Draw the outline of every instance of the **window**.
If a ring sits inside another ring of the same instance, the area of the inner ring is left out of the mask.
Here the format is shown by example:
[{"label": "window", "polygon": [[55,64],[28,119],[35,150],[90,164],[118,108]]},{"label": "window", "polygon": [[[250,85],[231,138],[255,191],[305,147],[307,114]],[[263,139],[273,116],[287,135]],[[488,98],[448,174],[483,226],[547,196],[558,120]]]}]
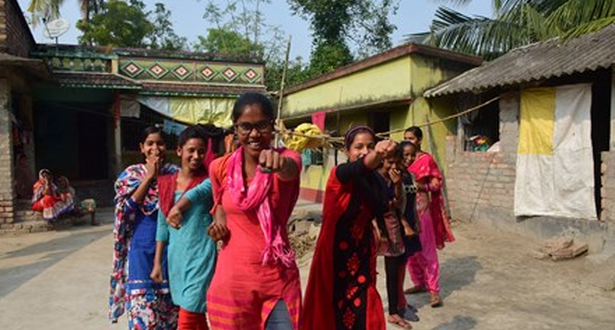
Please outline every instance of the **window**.
[{"label": "window", "polygon": [[[498,101],[459,117],[459,122],[461,126],[462,130],[464,145],[464,151],[485,152],[491,149],[495,143],[499,142],[499,112]],[[465,95],[459,101],[456,107],[458,112],[465,111],[482,103],[489,98],[473,95]]]}]

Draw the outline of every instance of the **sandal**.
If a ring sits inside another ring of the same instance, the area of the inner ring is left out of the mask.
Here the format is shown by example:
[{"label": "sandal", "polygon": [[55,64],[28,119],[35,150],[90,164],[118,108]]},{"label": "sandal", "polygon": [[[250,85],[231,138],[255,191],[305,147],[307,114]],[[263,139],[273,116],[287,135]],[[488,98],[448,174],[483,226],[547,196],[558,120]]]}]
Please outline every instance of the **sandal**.
[{"label": "sandal", "polygon": [[425,286],[414,286],[405,290],[404,289],[404,294],[415,294],[420,293],[427,292],[427,291]]},{"label": "sandal", "polygon": [[440,298],[439,294],[435,293],[431,293],[433,294],[430,294],[430,304],[432,308],[434,308],[441,307],[443,303],[441,298]]},{"label": "sandal", "polygon": [[411,322],[419,322],[420,320],[419,315],[418,317],[418,312],[410,306],[411,307],[405,308],[398,308],[398,315],[401,317],[405,320]]},{"label": "sandal", "polygon": [[392,315],[388,315],[387,322],[400,328],[408,330],[412,329],[412,325],[396,314]]}]

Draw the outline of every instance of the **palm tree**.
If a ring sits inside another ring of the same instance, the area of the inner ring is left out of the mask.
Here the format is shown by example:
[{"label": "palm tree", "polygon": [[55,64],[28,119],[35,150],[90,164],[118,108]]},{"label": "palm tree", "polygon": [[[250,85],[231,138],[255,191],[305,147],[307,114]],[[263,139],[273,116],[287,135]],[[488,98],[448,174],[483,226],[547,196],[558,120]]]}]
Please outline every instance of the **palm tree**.
[{"label": "palm tree", "polygon": [[[32,16],[31,21],[34,26],[44,19],[47,20],[52,20],[58,18],[60,15],[60,8],[65,2],[65,0],[31,0],[28,9]],[[91,14],[99,13],[105,0],[78,0],[81,9],[82,19],[86,22],[88,22]]]},{"label": "palm tree", "polygon": [[[437,10],[429,32],[408,35],[407,40],[437,46],[443,48],[479,56],[489,59],[499,56],[514,48],[555,37],[568,38],[599,30],[615,22],[615,1],[611,0],[493,0],[494,18],[479,16],[471,17],[453,9],[443,6]],[[447,0],[455,4],[463,4],[468,3],[472,0]]]}]

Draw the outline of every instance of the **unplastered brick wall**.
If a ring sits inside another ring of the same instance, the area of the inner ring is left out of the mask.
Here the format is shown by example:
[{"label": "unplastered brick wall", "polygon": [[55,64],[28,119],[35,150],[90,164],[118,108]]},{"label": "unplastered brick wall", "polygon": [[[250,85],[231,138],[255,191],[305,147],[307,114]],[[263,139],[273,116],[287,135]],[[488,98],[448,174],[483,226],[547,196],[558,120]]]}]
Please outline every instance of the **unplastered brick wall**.
[{"label": "unplastered brick wall", "polygon": [[447,164],[448,168],[446,180],[448,198],[452,217],[464,221],[477,221],[491,223],[495,220],[509,219],[514,222],[514,195],[516,152],[518,141],[518,127],[519,101],[518,94],[511,94],[499,100],[500,126],[500,152],[465,152],[458,138],[450,135],[447,140]]},{"label": "unplastered brick wall", "polygon": [[603,221],[615,224],[615,152],[611,151],[609,152],[602,152],[601,156],[602,160],[601,168],[602,178],[601,196],[602,198],[602,208],[600,218]]},{"label": "unplastered brick wall", "polygon": [[12,161],[13,155],[11,127],[11,120],[9,114],[8,104],[10,96],[10,87],[7,79],[0,79],[0,224],[12,223],[14,219],[14,203],[13,180],[13,170]]},{"label": "unplastered brick wall", "polygon": [[33,37],[23,15],[22,11],[16,0],[0,0],[0,52],[4,52],[21,57],[28,57],[35,44]]}]

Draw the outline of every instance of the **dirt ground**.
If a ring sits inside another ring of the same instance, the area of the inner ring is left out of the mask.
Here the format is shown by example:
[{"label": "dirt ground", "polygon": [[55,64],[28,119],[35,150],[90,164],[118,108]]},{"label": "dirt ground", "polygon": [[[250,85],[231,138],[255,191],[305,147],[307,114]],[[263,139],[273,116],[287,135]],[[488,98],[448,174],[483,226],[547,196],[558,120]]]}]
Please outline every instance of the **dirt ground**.
[{"label": "dirt ground", "polygon": [[[433,309],[428,304],[428,294],[410,295],[408,301],[419,309],[420,322],[413,323],[414,329],[451,330],[562,329],[615,329],[615,291],[606,292],[585,280],[597,269],[588,266],[583,257],[573,260],[556,262],[535,260],[531,253],[538,249],[540,243],[514,234],[498,231],[473,224],[456,224],[454,229],[457,240],[440,252],[442,297],[445,303],[444,307]],[[380,257],[378,287],[386,309],[386,291],[384,277],[384,263]],[[312,252],[299,259],[303,279],[307,278]],[[388,329],[400,329],[389,324]],[[412,286],[407,278],[406,287]]]},{"label": "dirt ground", "polygon": [[[499,232],[472,224],[458,224],[454,229],[458,240],[441,252],[441,284],[445,307],[433,309],[427,305],[428,295],[409,296],[409,301],[419,308],[420,322],[413,323],[414,329],[450,330],[537,329],[615,329],[615,292],[607,292],[591,285],[586,280],[595,269],[586,269],[584,258],[556,263],[532,259],[532,251],[538,247],[538,243],[509,233]],[[125,317],[116,325],[109,325],[106,318],[107,312],[108,275],[111,263],[112,230],[111,213],[107,211],[99,217],[106,223],[100,227],[81,226],[64,231],[0,237],[0,330],[40,329],[57,330],[88,329],[126,329]],[[299,261],[304,288],[308,276],[311,252],[307,252]],[[379,289],[386,305],[382,259],[380,261]]]}]

